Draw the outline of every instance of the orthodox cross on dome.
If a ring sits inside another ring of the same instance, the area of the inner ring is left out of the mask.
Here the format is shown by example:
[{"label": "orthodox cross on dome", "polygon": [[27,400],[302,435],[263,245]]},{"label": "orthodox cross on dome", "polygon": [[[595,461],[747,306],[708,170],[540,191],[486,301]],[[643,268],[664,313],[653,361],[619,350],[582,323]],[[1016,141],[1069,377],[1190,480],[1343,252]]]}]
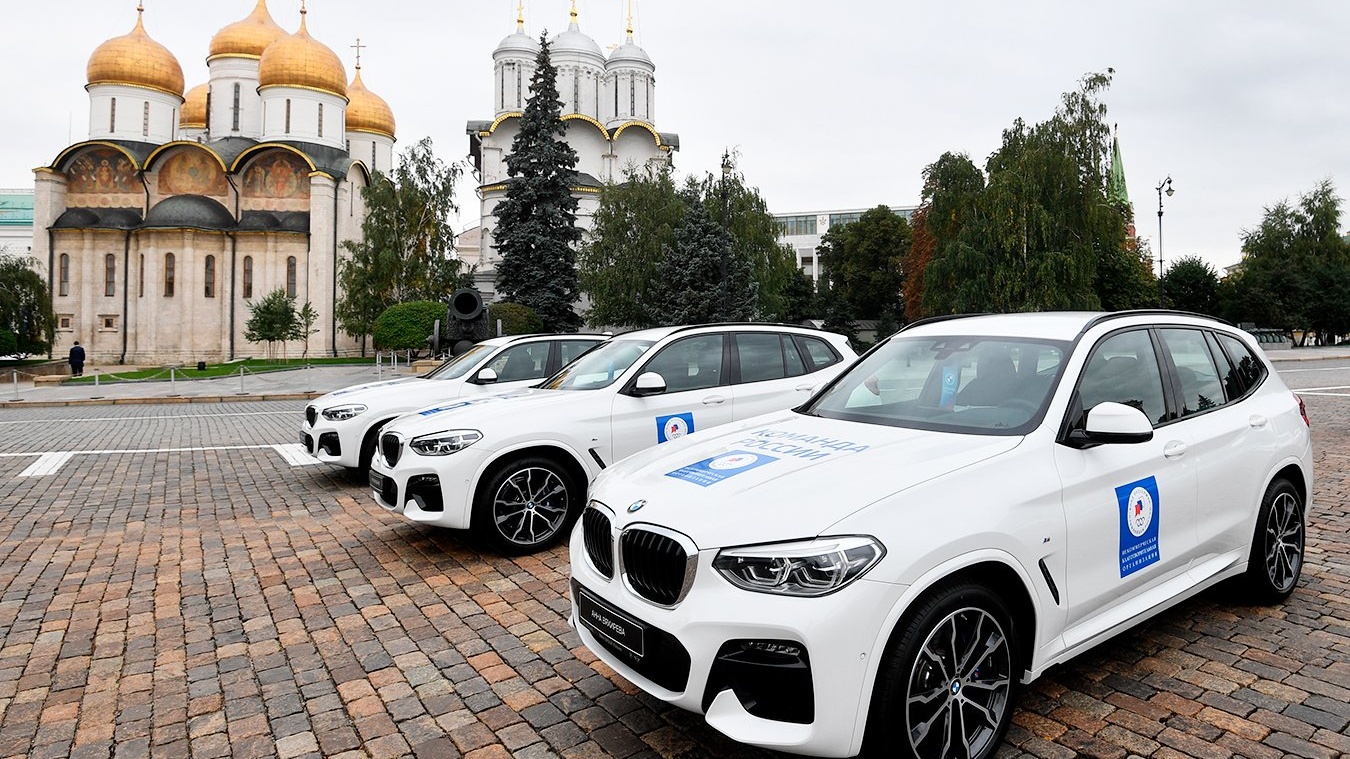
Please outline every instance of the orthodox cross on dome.
[{"label": "orthodox cross on dome", "polygon": [[360,61],[362,48],[369,47],[362,44],[359,36],[356,40],[356,44],[349,46],[356,50],[356,59],[355,68],[359,70],[361,67]]},{"label": "orthodox cross on dome", "polygon": [[632,42],[633,34],[633,0],[628,0],[627,7],[627,38],[629,42]]},{"label": "orthodox cross on dome", "polygon": [[577,24],[578,17],[577,4],[577,0],[572,0],[571,5],[570,16],[571,22],[573,25]]},{"label": "orthodox cross on dome", "polygon": [[524,30],[523,7],[523,0],[518,0],[517,17],[517,32],[521,34]]}]

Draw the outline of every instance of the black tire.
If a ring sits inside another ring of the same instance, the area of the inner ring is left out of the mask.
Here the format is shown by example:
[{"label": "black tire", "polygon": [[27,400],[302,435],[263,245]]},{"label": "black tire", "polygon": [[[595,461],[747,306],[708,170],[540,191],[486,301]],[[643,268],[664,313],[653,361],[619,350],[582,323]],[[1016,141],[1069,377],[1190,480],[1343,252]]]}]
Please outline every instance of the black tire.
[{"label": "black tire", "polygon": [[1243,599],[1261,604],[1277,604],[1288,598],[1298,584],[1305,553],[1305,513],[1303,500],[1298,490],[1287,479],[1277,479],[1270,485],[1263,498],[1256,524],[1249,555],[1249,565],[1242,581]]},{"label": "black tire", "polygon": [[980,585],[963,583],[946,586],[925,597],[903,620],[880,668],[869,718],[865,755],[875,757],[904,757],[910,759],[985,759],[994,755],[1010,725],[1019,684],[1019,647],[1010,613],[994,592]]},{"label": "black tire", "polygon": [[373,426],[365,435],[362,440],[358,461],[357,473],[362,476],[367,476],[378,445],[379,436],[383,428],[390,420],[385,420]]},{"label": "black tire", "polygon": [[568,469],[551,459],[538,456],[528,456],[510,461],[496,469],[479,488],[475,498],[471,527],[473,534],[503,555],[522,555],[543,549],[555,543],[568,533],[582,509],[585,491]]}]

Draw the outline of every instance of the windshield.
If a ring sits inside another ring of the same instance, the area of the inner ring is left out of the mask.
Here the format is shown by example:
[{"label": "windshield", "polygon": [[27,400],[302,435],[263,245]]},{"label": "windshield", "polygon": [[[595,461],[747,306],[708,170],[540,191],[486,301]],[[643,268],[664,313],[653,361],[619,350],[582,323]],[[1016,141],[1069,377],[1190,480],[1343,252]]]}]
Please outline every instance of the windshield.
[{"label": "windshield", "polygon": [[802,410],[806,413],[824,417],[900,427],[981,434],[1024,434],[1039,422],[1060,375],[1068,342],[978,336],[894,338],[866,357]]},{"label": "windshield", "polygon": [[478,344],[473,346],[467,351],[446,361],[431,371],[421,377],[427,379],[445,380],[458,378],[470,372],[493,348],[484,344]]},{"label": "windshield", "polygon": [[593,390],[609,386],[625,371],[630,367],[655,343],[651,340],[610,340],[599,345],[570,364],[540,386],[545,389],[562,390]]}]

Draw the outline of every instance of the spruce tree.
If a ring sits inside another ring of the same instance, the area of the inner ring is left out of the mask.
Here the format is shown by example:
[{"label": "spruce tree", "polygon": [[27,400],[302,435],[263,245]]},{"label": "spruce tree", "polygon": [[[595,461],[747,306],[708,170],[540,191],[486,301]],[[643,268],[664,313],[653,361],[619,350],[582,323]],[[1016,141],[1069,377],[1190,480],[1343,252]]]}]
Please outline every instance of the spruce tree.
[{"label": "spruce tree", "polygon": [[547,331],[570,332],[580,328],[583,319],[573,308],[579,297],[574,247],[582,235],[576,224],[578,203],[569,190],[575,178],[576,152],[563,140],[565,126],[560,117],[562,105],[557,92],[557,73],[550,59],[550,47],[546,36],[542,36],[526,105],[507,162],[509,180],[505,198],[497,205],[496,246],[501,257],[497,267],[497,292],[506,299],[528,306],[540,316]]},{"label": "spruce tree", "polygon": [[755,319],[758,290],[750,265],[744,258],[733,255],[730,233],[711,218],[705,206],[690,196],[686,216],[675,234],[675,243],[660,266],[660,283],[654,312],[661,322],[669,325],[729,321],[749,321]]}]

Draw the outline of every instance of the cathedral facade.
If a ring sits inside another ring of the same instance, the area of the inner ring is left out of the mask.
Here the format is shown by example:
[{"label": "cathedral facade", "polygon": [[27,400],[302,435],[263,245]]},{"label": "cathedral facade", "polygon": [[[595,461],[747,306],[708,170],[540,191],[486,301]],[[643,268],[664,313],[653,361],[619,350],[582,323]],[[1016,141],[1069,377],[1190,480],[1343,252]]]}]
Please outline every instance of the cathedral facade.
[{"label": "cathedral facade", "polygon": [[[603,184],[624,182],[625,171],[672,163],[672,154],[680,148],[678,135],[656,130],[656,68],[650,56],[634,42],[631,13],[625,41],[606,55],[595,40],[581,31],[574,0],[567,29],[549,40],[551,64],[555,67],[566,141],[579,155],[572,193],[579,201],[578,226],[589,231]],[[518,12],[516,31],[503,39],[493,52],[494,118],[468,122],[469,153],[480,202],[480,224],[461,235],[456,247],[465,263],[478,266],[475,283],[488,297],[494,292],[495,267],[500,258],[495,246],[496,206],[505,197],[509,182],[506,162],[524,110],[540,46],[538,39],[526,33],[523,15]]]},{"label": "cathedral facade", "polygon": [[279,289],[319,313],[306,349],[316,356],[351,352],[357,344],[339,328],[333,310],[338,298],[337,269],[343,242],[359,238],[365,214],[361,193],[375,171],[391,171],[396,124],[388,104],[363,86],[359,58],[351,81],[338,55],[308,34],[303,8],[297,32],[288,34],[270,15],[265,0],[259,0],[249,16],[216,32],[207,55],[209,81],[187,91],[178,59],[146,32],[140,7],[133,31],[103,43],[92,53],[87,66],[89,138],[67,147],[47,166],[35,170],[33,255],[46,263],[58,328],[53,353],[60,356],[78,340],[93,363],[163,364],[225,361],[258,353],[263,348],[244,339],[250,304]]}]

